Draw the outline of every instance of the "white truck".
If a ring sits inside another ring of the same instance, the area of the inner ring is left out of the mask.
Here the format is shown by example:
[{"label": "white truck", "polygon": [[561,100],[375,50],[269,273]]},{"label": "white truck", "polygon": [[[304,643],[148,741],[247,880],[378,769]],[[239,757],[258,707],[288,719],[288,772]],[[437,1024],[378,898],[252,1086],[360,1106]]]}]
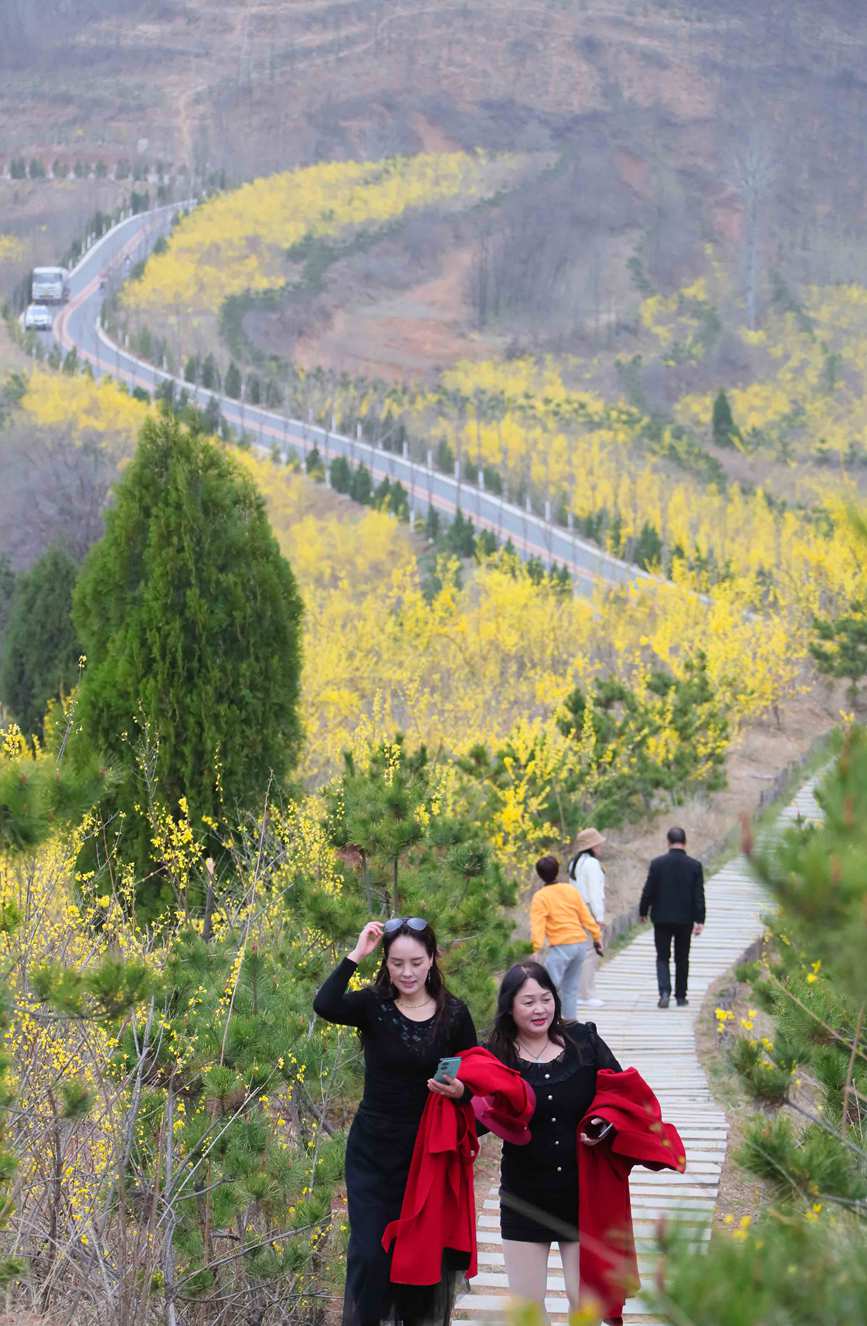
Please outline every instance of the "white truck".
[{"label": "white truck", "polygon": [[69,292],[68,279],[68,270],[62,267],[36,267],[32,271],[31,292],[33,304],[62,303],[68,299]]}]

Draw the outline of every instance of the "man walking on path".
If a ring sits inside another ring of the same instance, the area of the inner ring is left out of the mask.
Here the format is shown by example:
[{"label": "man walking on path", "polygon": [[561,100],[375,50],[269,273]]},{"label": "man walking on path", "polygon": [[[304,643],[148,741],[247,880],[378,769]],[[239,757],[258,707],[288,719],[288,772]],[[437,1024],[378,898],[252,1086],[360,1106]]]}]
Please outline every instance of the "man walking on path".
[{"label": "man walking on path", "polygon": [[675,964],[675,998],[678,1006],[686,1006],[691,938],[701,934],[705,920],[705,903],[702,863],[686,854],[686,832],[677,826],[667,831],[668,851],[651,862],[639,905],[640,920],[647,921],[649,913],[654,926],[659,994],[658,1007],[669,1007],[671,992],[670,957],[673,939]]},{"label": "man walking on path", "polygon": [[537,954],[547,945],[544,964],[559,993],[564,1018],[573,1019],[576,1015],[576,1004],[581,966],[587,953],[595,950],[598,955],[603,955],[601,930],[576,888],[570,883],[558,882],[559,860],[549,855],[541,858],[536,864],[536,871],[544,886],[533,895],[530,910],[531,941]]}]

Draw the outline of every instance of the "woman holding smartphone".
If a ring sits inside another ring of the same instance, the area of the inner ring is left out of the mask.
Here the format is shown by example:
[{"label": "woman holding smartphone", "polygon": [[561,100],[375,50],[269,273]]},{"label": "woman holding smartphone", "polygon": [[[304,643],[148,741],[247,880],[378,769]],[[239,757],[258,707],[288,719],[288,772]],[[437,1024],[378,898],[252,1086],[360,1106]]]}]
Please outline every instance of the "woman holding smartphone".
[{"label": "woman holding smartphone", "polygon": [[[314,1011],[329,1022],[357,1027],[362,1041],[365,1069],[363,1097],[349,1133],[346,1152],[346,1178],[350,1232],[342,1326],[373,1326],[386,1321],[411,1325],[448,1322],[462,1268],[445,1264],[441,1282],[434,1286],[393,1285],[389,1279],[389,1261],[381,1242],[386,1225],[399,1217],[417,1130],[429,1093],[435,1092],[458,1101],[464,1098],[464,1087],[448,1075],[436,1074],[439,1061],[477,1045],[476,1031],[466,1005],[448,993],[437,963],[437,941],[430,924],[422,918],[410,917],[366,924],[354,948],[322,985],[314,1000]],[[351,992],[346,988],[359,966],[382,942],[383,954],[379,969],[371,985]]]},{"label": "woman holding smartphone", "polygon": [[[516,1297],[539,1304],[544,1314],[548,1258],[551,1242],[559,1243],[570,1313],[579,1309],[578,1214],[578,1127],[594,1100],[597,1069],[622,1070],[593,1024],[563,1021],[559,996],[549,973],[541,964],[529,961],[512,967],[501,982],[494,1027],[486,1047],[504,1063],[518,1070],[536,1093],[536,1110],[530,1122],[531,1143],[520,1147],[504,1140],[501,1167],[501,1227],[505,1265],[511,1291]],[[592,1120],[579,1139],[584,1146],[603,1145],[612,1132],[602,1119]]]}]

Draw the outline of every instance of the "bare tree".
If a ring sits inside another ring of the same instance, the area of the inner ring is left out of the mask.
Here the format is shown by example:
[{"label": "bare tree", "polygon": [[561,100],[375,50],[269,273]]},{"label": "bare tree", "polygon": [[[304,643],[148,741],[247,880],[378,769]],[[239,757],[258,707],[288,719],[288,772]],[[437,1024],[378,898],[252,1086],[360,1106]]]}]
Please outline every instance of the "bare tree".
[{"label": "bare tree", "polygon": [[743,248],[744,270],[744,287],[748,326],[754,330],[757,324],[759,291],[761,276],[761,244],[764,227],[764,212],[771,186],[776,175],[776,163],[767,140],[760,131],[750,135],[742,148],[737,151],[733,165],[732,181],[742,201],[744,217]]},{"label": "bare tree", "polygon": [[[97,435],[74,439],[58,434],[36,436],[15,428],[5,436],[3,458],[11,464],[0,464],[0,515],[6,510],[11,517],[0,522],[6,532],[3,548],[17,564],[30,564],[52,543],[62,547],[76,560],[81,560],[103,531],[103,514],[118,466]],[[28,511],[27,521],[11,519],[14,511]]]}]

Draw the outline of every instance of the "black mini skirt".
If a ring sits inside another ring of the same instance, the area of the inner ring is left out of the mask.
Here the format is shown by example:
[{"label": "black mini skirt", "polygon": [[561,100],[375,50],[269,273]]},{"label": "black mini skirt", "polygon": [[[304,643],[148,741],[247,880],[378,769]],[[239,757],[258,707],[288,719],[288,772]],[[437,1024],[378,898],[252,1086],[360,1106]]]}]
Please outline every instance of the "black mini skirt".
[{"label": "black mini skirt", "polygon": [[554,1242],[574,1243],[578,1241],[578,1188],[577,1180],[572,1184],[558,1188],[550,1188],[542,1192],[514,1193],[500,1188],[501,1235],[504,1240],[550,1244]]}]

